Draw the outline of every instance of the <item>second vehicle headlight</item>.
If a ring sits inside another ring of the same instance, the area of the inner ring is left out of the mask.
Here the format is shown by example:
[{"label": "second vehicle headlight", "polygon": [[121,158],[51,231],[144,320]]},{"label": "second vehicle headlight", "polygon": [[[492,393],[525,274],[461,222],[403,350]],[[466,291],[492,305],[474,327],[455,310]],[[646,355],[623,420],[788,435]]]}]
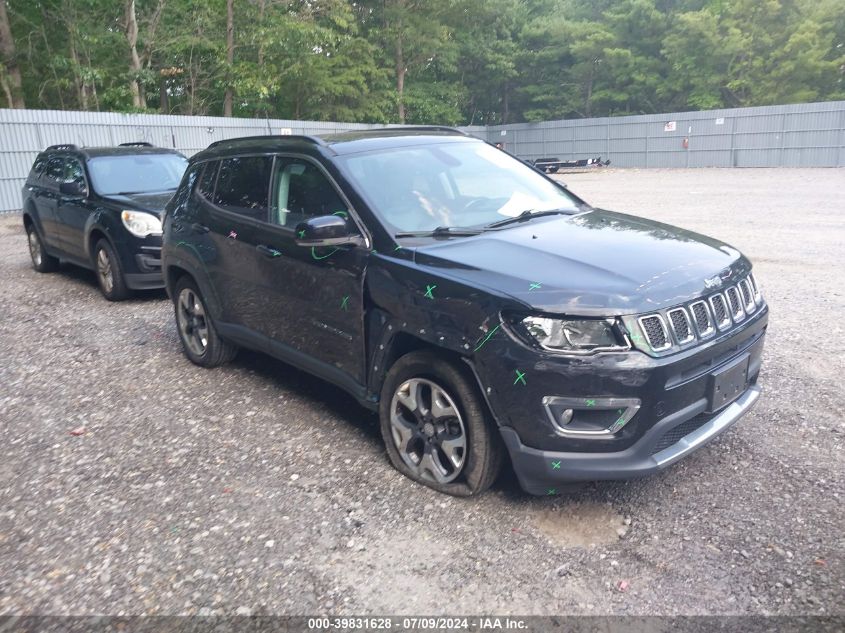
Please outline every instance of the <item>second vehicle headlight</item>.
[{"label": "second vehicle headlight", "polygon": [[629,349],[629,344],[618,335],[614,328],[613,320],[597,319],[559,319],[535,316],[530,316],[523,319],[522,323],[529,335],[537,341],[544,348],[555,351],[587,352],[601,350],[620,350]]},{"label": "second vehicle headlight", "polygon": [[160,219],[152,214],[144,212],[128,210],[124,210],[121,214],[122,222],[129,232],[138,237],[145,237],[149,235],[162,235],[162,225]]}]

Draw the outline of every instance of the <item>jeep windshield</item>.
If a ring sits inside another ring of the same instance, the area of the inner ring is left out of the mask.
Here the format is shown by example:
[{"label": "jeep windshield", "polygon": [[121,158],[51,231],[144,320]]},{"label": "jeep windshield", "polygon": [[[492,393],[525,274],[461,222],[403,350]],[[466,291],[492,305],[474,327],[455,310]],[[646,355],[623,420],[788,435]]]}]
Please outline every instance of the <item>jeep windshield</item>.
[{"label": "jeep windshield", "polygon": [[367,201],[391,231],[399,237],[419,236],[428,232],[432,235],[472,235],[471,229],[482,229],[511,218],[528,217],[526,213],[544,215],[553,212],[573,214],[582,211],[583,203],[519,160],[482,142],[449,142],[370,151],[350,155],[342,159],[351,178]]},{"label": "jeep windshield", "polygon": [[175,190],[179,185],[187,165],[187,160],[180,154],[149,154],[102,156],[89,159],[88,166],[95,190],[102,196],[138,194]]}]

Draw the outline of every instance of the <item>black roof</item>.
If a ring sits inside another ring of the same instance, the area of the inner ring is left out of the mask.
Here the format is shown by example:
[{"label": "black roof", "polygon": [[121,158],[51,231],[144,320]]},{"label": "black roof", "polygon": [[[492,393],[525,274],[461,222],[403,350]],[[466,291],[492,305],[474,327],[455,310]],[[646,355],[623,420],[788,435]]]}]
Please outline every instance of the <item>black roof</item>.
[{"label": "black roof", "polygon": [[232,151],[261,153],[295,149],[312,151],[318,147],[333,155],[354,153],[373,149],[429,143],[436,139],[441,142],[476,140],[458,129],[441,126],[403,126],[366,129],[315,136],[307,135],[273,135],[242,137],[217,141],[195,156],[193,160],[201,160],[225,155]]},{"label": "black roof", "polygon": [[57,152],[73,154],[85,158],[92,158],[106,156],[167,154],[183,155],[175,149],[158,147],[147,145],[124,144],[114,147],[110,146],[96,147],[81,147],[71,144],[60,144],[50,146],[41,153],[48,153]]}]

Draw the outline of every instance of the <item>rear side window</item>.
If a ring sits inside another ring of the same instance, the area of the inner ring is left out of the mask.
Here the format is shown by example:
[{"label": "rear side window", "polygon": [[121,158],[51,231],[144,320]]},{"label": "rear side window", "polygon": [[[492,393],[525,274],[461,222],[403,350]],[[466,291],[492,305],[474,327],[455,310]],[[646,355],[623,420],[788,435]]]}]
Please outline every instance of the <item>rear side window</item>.
[{"label": "rear side window", "polygon": [[236,157],[221,160],[213,201],[217,205],[229,211],[266,222],[268,213],[268,194],[272,164],[272,157]]},{"label": "rear side window", "polygon": [[49,184],[57,185],[64,181],[65,165],[65,159],[61,157],[55,157],[50,159],[46,166],[44,174]]}]

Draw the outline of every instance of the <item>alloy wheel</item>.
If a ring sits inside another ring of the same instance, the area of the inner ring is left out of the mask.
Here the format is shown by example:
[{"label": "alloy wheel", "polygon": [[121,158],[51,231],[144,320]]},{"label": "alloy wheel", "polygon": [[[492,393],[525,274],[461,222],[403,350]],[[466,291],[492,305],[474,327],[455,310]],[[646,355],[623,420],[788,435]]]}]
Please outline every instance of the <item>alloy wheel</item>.
[{"label": "alloy wheel", "polygon": [[100,248],[97,253],[97,259],[96,263],[97,269],[97,274],[101,285],[104,291],[108,295],[113,291],[114,285],[114,275],[112,265],[108,253],[105,249]]},{"label": "alloy wheel", "polygon": [[209,338],[209,326],[204,307],[196,292],[190,288],[183,288],[179,295],[177,303],[177,320],[181,338],[192,353],[199,357],[203,355],[207,349]]},{"label": "alloy wheel", "polygon": [[41,266],[42,262],[42,253],[40,241],[34,228],[28,232],[28,242],[31,259],[36,267]]},{"label": "alloy wheel", "polygon": [[459,476],[465,464],[467,451],[467,435],[463,419],[453,399],[445,389],[430,380],[422,378],[412,378],[402,383],[395,392],[391,402],[390,415],[391,434],[395,445],[404,463],[420,478],[440,484],[452,482]]}]

